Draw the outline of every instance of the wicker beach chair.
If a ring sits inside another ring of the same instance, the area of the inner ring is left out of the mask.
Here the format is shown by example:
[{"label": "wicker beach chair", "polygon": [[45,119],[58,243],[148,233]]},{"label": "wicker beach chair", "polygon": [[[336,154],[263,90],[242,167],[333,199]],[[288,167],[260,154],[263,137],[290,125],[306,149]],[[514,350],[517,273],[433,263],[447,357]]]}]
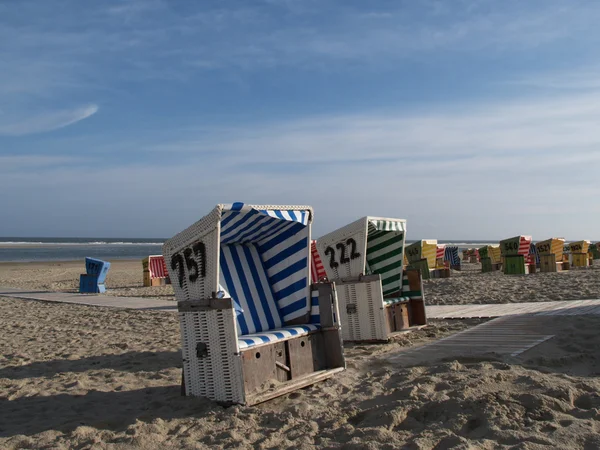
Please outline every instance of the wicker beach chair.
[{"label": "wicker beach chair", "polygon": [[409,265],[408,268],[420,270],[423,279],[428,279],[435,275],[437,250],[438,247],[437,240],[420,240],[411,244],[406,247],[406,253]]},{"label": "wicker beach chair", "polygon": [[583,240],[581,241],[572,242],[569,244],[570,256],[570,261],[571,267],[589,267],[589,258],[588,253],[591,242],[587,240]]},{"label": "wicker beach chair", "polygon": [[421,277],[418,271],[403,271],[406,220],[372,217],[364,217],[318,239],[316,245],[324,266],[328,279],[335,282],[338,298],[343,337],[345,341],[387,341],[396,333],[417,326],[425,325],[426,321]]},{"label": "wicker beach chair", "polygon": [[540,272],[557,272],[563,270],[563,256],[565,244],[565,239],[561,238],[550,238],[536,243],[536,250],[539,256],[540,262]]},{"label": "wicker beach chair", "polygon": [[460,271],[461,269],[461,261],[459,256],[458,247],[456,246],[446,246],[444,252],[444,261],[447,262],[452,269]]},{"label": "wicker beach chair", "polygon": [[109,262],[93,258],[87,257],[85,259],[86,274],[81,274],[80,278],[79,293],[104,293],[106,290],[104,283],[111,265]]},{"label": "wicker beach chair", "polygon": [[[530,267],[532,259],[530,252],[531,250],[532,237],[522,235],[500,241],[500,247],[503,260],[503,264],[504,274],[526,274],[530,273]],[[535,270],[535,263],[533,263],[533,270]]]},{"label": "wicker beach chair", "polygon": [[150,255],[142,260],[143,272],[143,286],[158,286],[170,284],[170,281],[165,261],[163,255]]},{"label": "wicker beach chair", "polygon": [[186,395],[201,396],[220,402],[252,405],[287,393],[330,377],[345,368],[334,283],[310,284],[310,232],[313,213],[311,207],[279,206],[252,206],[235,203],[231,205],[219,205],[208,215],[167,241],[163,247],[178,304],[182,343],[184,391]]}]

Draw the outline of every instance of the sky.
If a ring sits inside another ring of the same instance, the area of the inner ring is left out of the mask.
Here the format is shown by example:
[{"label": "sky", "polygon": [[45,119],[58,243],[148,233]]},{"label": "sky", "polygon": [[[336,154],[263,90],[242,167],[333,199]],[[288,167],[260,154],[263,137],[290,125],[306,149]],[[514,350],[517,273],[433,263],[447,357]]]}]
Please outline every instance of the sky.
[{"label": "sky", "polygon": [[74,0],[0,1],[0,236],[89,237],[171,237],[222,203],[309,205],[314,208],[313,236],[320,236],[365,215],[407,219],[407,239],[500,239],[524,233],[540,240],[552,237],[600,240],[600,26],[600,2],[571,0],[401,0],[395,1],[309,0],[215,1],[141,0],[89,2]]}]

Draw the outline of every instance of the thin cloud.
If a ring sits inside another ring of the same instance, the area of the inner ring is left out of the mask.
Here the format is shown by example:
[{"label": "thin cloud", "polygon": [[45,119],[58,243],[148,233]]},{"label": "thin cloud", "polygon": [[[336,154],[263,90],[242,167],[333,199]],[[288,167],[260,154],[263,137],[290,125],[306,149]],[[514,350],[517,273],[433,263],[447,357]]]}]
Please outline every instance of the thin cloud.
[{"label": "thin cloud", "polygon": [[0,135],[9,136],[19,136],[47,132],[66,127],[85,119],[95,114],[99,109],[98,105],[93,104],[69,110],[58,110],[41,113],[24,117],[17,121],[6,123],[0,122]]},{"label": "thin cloud", "polygon": [[585,66],[562,70],[524,75],[508,81],[507,84],[519,85],[543,89],[560,90],[596,90],[600,89],[600,66],[595,65],[591,66]]}]

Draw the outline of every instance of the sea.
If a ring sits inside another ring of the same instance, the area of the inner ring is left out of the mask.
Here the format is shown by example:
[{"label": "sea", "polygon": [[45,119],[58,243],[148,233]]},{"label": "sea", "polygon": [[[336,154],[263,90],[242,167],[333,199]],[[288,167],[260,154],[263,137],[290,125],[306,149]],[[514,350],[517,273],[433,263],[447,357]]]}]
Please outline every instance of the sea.
[{"label": "sea", "polygon": [[88,256],[109,261],[115,260],[141,259],[151,255],[162,254],[162,245],[165,239],[153,239],[143,238],[139,239],[123,238],[74,238],[0,237],[0,262],[64,261],[81,260]]},{"label": "sea", "polygon": [[[151,255],[162,254],[162,245],[165,239],[157,238],[141,238],[137,239],[125,238],[52,238],[26,237],[0,237],[0,262],[70,261],[80,260],[86,257],[92,257],[107,260],[122,260],[141,259]],[[479,240],[475,241],[465,240],[437,240],[441,244],[456,246],[461,250],[467,248],[478,248],[488,244],[498,243],[498,241],[491,241]],[[415,241],[407,240],[407,244]]]}]

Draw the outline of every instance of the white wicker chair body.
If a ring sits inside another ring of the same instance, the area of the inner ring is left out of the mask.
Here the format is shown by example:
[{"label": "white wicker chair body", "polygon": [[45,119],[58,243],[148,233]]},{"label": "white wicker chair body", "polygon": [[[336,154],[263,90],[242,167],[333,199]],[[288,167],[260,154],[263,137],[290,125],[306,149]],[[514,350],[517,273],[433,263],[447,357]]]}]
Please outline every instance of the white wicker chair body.
[{"label": "white wicker chair body", "polygon": [[[306,316],[310,318],[312,290],[316,288],[319,292],[317,309],[332,318],[327,327],[321,332],[329,337],[329,342],[339,341],[328,354],[333,355],[332,370],[322,370],[313,377],[305,377],[279,389],[272,389],[262,393],[247,392],[244,368],[244,350],[240,350],[233,303],[230,298],[217,298],[216,294],[219,290],[220,221],[223,212],[229,205],[218,205],[211,213],[164,243],[163,252],[168,267],[171,272],[173,286],[179,307],[185,395],[203,396],[223,403],[255,404],[324,379],[345,368],[339,325],[332,320],[339,316],[335,289],[333,283],[325,283],[306,287],[308,301]],[[309,211],[309,223],[312,218],[312,208],[303,206],[246,206],[259,210]],[[310,279],[308,264],[306,278]],[[310,254],[310,247],[307,248],[307,259]]]},{"label": "white wicker chair body", "polygon": [[[399,261],[403,261],[406,229],[406,221],[402,219],[385,218],[368,216],[351,223],[322,237],[317,240],[317,248],[323,262],[328,278],[336,282],[338,299],[341,317],[343,340],[348,341],[367,341],[388,340],[389,332],[385,312],[382,281],[380,276],[370,277],[362,277],[368,271],[367,262],[369,223],[382,223],[394,230],[402,230]],[[402,275],[401,266],[397,272],[397,290],[401,291]]]},{"label": "white wicker chair body", "polygon": [[[163,254],[167,265],[173,278],[172,283],[176,299],[180,302],[206,299],[206,308],[179,312],[182,349],[184,384],[186,395],[200,396],[223,402],[244,403],[243,378],[241,360],[236,356],[239,352],[233,307],[221,309],[210,308],[209,300],[219,289],[219,241],[220,221],[223,205],[218,205],[206,216],[165,242],[163,246]],[[189,259],[193,258],[197,265],[195,276],[190,272],[191,266],[177,264],[177,260],[186,259],[185,252]],[[196,348],[199,343],[206,344],[208,351],[206,355],[197,356]]]},{"label": "white wicker chair body", "polygon": [[336,287],[339,305],[341,322],[343,323],[342,334],[344,341],[385,341],[389,339],[389,330],[386,319],[380,275],[370,275],[362,277],[353,277],[336,280]]}]

